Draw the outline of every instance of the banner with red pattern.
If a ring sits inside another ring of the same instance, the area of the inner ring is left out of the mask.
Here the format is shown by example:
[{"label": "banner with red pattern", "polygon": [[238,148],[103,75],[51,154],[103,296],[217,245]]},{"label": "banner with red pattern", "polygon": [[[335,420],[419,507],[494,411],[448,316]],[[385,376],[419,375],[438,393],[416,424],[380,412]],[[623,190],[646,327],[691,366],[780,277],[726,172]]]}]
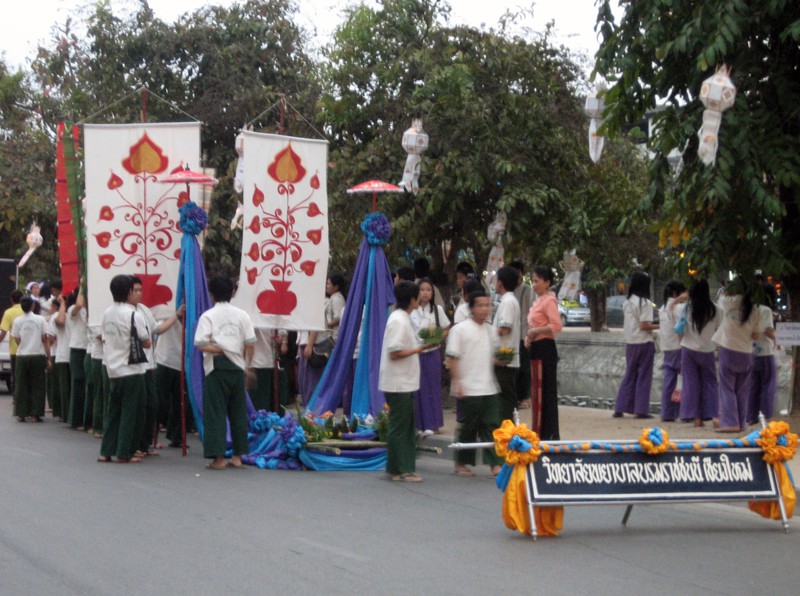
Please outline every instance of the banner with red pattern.
[{"label": "banner with red pattern", "polygon": [[238,291],[233,303],[250,313],[255,327],[300,330],[324,330],[324,302],[329,252],[327,186],[327,141],[244,132],[244,219],[242,256]]},{"label": "banner with red pattern", "polygon": [[179,271],[181,236],[178,207],[202,190],[181,184],[166,184],[158,182],[179,168],[200,169],[200,123],[166,123],[160,124],[102,125],[84,125],[86,189],[85,219],[86,223],[89,325],[100,325],[104,310],[113,302],[109,288],[110,279],[119,274],[133,274],[142,279],[144,304],[151,308],[156,318],[166,317],[173,312]]}]

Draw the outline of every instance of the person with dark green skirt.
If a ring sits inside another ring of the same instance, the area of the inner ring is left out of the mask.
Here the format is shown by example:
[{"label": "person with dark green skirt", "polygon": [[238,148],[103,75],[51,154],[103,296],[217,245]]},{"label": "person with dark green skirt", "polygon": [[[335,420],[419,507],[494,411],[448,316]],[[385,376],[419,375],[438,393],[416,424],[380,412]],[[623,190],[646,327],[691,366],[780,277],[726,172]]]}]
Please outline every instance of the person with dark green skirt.
[{"label": "person with dark green skirt", "polygon": [[47,331],[47,324],[44,318],[33,312],[34,299],[28,296],[21,298],[20,303],[23,315],[14,319],[9,333],[18,344],[15,375],[15,390],[14,413],[20,422],[25,422],[27,417],[32,417],[34,422],[42,422],[45,408],[45,371],[52,368]]},{"label": "person with dark green skirt", "polygon": [[[249,316],[246,312],[230,304],[234,289],[233,281],[225,277],[214,277],[209,280],[208,287],[214,306],[202,314],[198,321],[193,344],[203,353],[205,380],[203,395],[203,410],[204,434],[203,439],[204,457],[212,460],[206,467],[211,470],[220,470],[228,467],[239,469],[245,467],[240,456],[247,454],[249,448],[247,436],[248,422],[245,389],[245,368],[249,369],[256,341],[255,331]],[[230,430],[233,446],[233,454],[229,462],[225,461],[227,420],[230,424]]]},{"label": "person with dark green skirt", "polygon": [[79,287],[75,302],[68,310],[67,315],[70,321],[69,326],[70,335],[69,340],[70,355],[69,360],[71,379],[70,404],[68,414],[68,422],[73,429],[83,431],[85,395],[85,373],[84,364],[88,342],[86,300],[81,288]]},{"label": "person with dark green skirt", "polygon": [[[288,350],[288,339],[286,331],[278,331],[270,329],[256,329],[257,341],[255,345],[252,366],[256,378],[248,380],[248,390],[253,406],[257,410],[265,410],[283,415],[282,406],[288,405],[288,388],[286,372],[280,367],[280,363],[276,364],[276,346],[284,355]],[[275,370],[277,370],[277,392],[278,400],[275,399]]]},{"label": "person with dark green skirt", "polygon": [[71,378],[69,361],[70,357],[69,341],[70,337],[69,321],[66,310],[74,304],[76,293],[72,293],[68,296],[63,296],[60,300],[57,313],[54,319],[54,324],[56,335],[54,366],[54,376],[59,388],[60,402],[59,417],[61,422],[67,422],[69,414],[71,386]]},{"label": "person with dark green skirt", "polygon": [[393,481],[419,482],[423,479],[416,473],[416,437],[414,392],[419,390],[420,378],[419,355],[424,346],[420,346],[409,314],[419,306],[419,287],[415,282],[401,281],[395,285],[396,308],[388,318],[383,338],[379,376],[379,389],[384,392],[386,402],[389,407],[389,427],[387,441],[387,459],[386,470]]},{"label": "person with dark green skirt", "polygon": [[[469,295],[470,318],[454,326],[448,338],[446,353],[451,379],[451,393],[456,399],[457,426],[455,440],[462,443],[471,443],[479,439],[485,442],[493,442],[493,431],[500,426],[499,407],[499,386],[495,377],[495,354],[499,344],[496,328],[488,323],[488,318],[491,313],[491,302],[484,290],[478,290]],[[456,450],[454,473],[460,476],[475,476],[475,472],[468,466],[475,466],[476,456],[474,449]],[[502,461],[493,448],[483,450],[483,463],[490,466],[491,476],[499,474]]]},{"label": "person with dark green skirt", "polygon": [[142,349],[147,349],[151,344],[145,320],[132,303],[133,285],[133,275],[118,275],[111,279],[110,287],[114,303],[104,311],[102,322],[102,332],[104,344],[104,355],[110,383],[108,408],[105,413],[100,462],[110,462],[115,455],[117,463],[139,463],[143,460],[133,456],[144,425],[145,389],[145,370],[146,362],[137,357],[138,350],[134,350],[134,333]]}]

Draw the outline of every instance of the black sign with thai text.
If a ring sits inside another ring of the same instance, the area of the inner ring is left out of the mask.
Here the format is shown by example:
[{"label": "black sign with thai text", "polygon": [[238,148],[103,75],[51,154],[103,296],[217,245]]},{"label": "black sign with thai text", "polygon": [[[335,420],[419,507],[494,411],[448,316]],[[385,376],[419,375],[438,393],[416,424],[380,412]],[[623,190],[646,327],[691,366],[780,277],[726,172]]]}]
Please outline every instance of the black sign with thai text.
[{"label": "black sign with thai text", "polygon": [[774,498],[778,495],[774,472],[763,460],[763,451],[731,448],[723,450],[672,452],[658,455],[630,452],[543,453],[534,464],[529,465],[528,476],[530,496],[535,504],[619,501],[714,500],[742,500]]}]

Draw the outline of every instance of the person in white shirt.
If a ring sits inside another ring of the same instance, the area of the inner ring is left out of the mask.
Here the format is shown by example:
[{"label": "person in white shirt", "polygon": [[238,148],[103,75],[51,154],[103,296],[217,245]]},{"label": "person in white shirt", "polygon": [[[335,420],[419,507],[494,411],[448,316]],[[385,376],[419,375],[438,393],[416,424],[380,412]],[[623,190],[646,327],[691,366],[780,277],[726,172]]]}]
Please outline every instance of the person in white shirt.
[{"label": "person in white shirt", "polygon": [[111,462],[114,455],[117,463],[140,463],[142,459],[134,455],[141,435],[144,422],[146,393],[145,380],[146,362],[142,363],[132,358],[132,340],[134,332],[145,351],[151,346],[151,339],[148,334],[146,320],[135,308],[133,276],[121,274],[111,279],[110,288],[114,303],[105,310],[102,319],[102,340],[104,344],[104,354],[109,380],[108,405],[104,417],[104,423],[99,462]]},{"label": "person in white shirt", "polygon": [[719,398],[715,352],[715,346],[711,339],[722,321],[722,311],[711,301],[709,285],[706,279],[699,279],[690,288],[688,295],[682,295],[677,301],[689,300],[676,309],[676,321],[685,318],[686,322],[681,339],[681,371],[683,382],[679,412],[680,419],[686,421],[694,421],[695,426],[703,426],[704,421],[717,419],[718,414]]},{"label": "person in white shirt", "polygon": [[[214,306],[202,314],[198,322],[193,343],[203,354],[205,377],[203,397],[203,420],[205,429],[203,439],[204,457],[212,460],[206,467],[212,470],[220,470],[227,467],[238,469],[244,468],[241,456],[248,453],[248,423],[245,387],[245,370],[251,368],[256,336],[250,317],[246,312],[230,304],[234,289],[234,283],[227,277],[214,277],[209,280],[208,287]],[[227,420],[230,424],[230,433],[233,445],[233,454],[229,462],[225,461]]]},{"label": "person in white shirt", "polygon": [[520,278],[517,270],[509,266],[503,266],[496,272],[495,283],[496,291],[500,298],[500,302],[494,315],[493,324],[497,331],[500,341],[500,348],[513,350],[513,358],[509,361],[498,361],[495,366],[495,375],[500,387],[499,408],[500,420],[513,420],[513,412],[517,408],[519,400],[517,389],[517,383],[520,372],[519,346],[520,342],[520,306],[514,293]]},{"label": "person in white shirt", "polygon": [[681,352],[680,345],[680,337],[674,330],[677,320],[675,309],[677,305],[676,299],[685,292],[685,287],[682,282],[674,280],[667,283],[664,289],[664,302],[659,315],[660,328],[658,335],[659,345],[663,354],[663,377],[661,407],[661,421],[674,421],[679,415],[680,403],[672,400],[681,370],[680,365]]},{"label": "person in white shirt", "polygon": [[[470,293],[469,302],[471,317],[463,322],[453,326],[448,338],[446,353],[451,375],[451,393],[456,399],[457,430],[455,440],[459,442],[493,441],[493,431],[499,427],[499,386],[495,378],[495,353],[499,343],[496,328],[487,322],[491,311],[491,299],[482,289]],[[475,466],[476,458],[475,450],[456,450],[454,473],[463,476],[474,476],[475,472],[469,466]],[[493,448],[483,450],[483,462],[489,466],[494,477],[499,473],[502,461]]]},{"label": "person in white shirt", "polygon": [[32,417],[34,422],[42,422],[45,406],[45,371],[52,368],[47,329],[47,324],[44,318],[34,313],[34,298],[25,295],[19,303],[24,314],[14,320],[9,333],[18,344],[15,377],[16,381],[15,388],[14,413],[20,422],[25,422],[27,417]]},{"label": "person in white shirt", "polygon": [[[158,391],[159,410],[167,409],[167,430],[166,435],[170,447],[181,447],[183,439],[183,422],[181,409],[182,349],[183,329],[180,321],[160,334],[157,340],[155,349],[156,373],[156,383]],[[194,427],[194,419],[191,407],[186,399],[183,411],[187,432],[191,432]]]},{"label": "person in white shirt", "polygon": [[760,338],[760,334],[763,329],[758,309],[754,306],[749,288],[745,288],[744,281],[739,277],[730,283],[718,304],[723,314],[723,319],[712,340],[719,348],[719,426],[716,432],[742,432],[746,426],[746,407],[750,392],[751,374],[753,362],[752,341]]},{"label": "person in white shirt", "polygon": [[454,313],[454,325],[462,322],[468,319],[471,315],[469,307],[469,295],[473,292],[483,290],[482,286],[479,280],[473,278],[469,278],[463,281],[461,288],[461,292],[460,301]]},{"label": "person in white shirt", "polygon": [[[444,424],[442,398],[442,357],[439,343],[427,345],[419,357],[420,367],[420,388],[414,395],[415,403],[415,421],[417,430],[425,435],[431,435],[438,431]],[[443,308],[433,302],[433,285],[430,279],[424,278],[419,281],[419,305],[411,314],[411,319],[418,337],[423,329],[430,329],[437,328],[443,330],[441,341],[445,340],[450,323]]]},{"label": "person in white shirt", "polygon": [[652,323],[654,314],[650,297],[650,278],[645,272],[633,272],[627,299],[623,304],[624,321],[623,328],[626,346],[626,370],[618,392],[613,417],[622,417],[624,412],[634,414],[636,418],[653,418],[649,413],[650,395],[652,383],[655,349],[652,331],[658,330],[658,326]]},{"label": "person in white shirt", "polygon": [[70,364],[71,380],[70,403],[68,415],[68,421],[71,427],[76,430],[83,430],[85,398],[85,362],[88,343],[87,328],[87,302],[81,287],[79,286],[74,304],[68,310],[67,315],[70,319],[69,332]]},{"label": "person in white shirt", "polygon": [[768,420],[774,416],[775,400],[777,389],[777,370],[775,358],[776,349],[773,309],[777,300],[777,295],[774,285],[766,283],[761,286],[764,292],[761,303],[758,307],[759,314],[763,331],[759,338],[753,342],[753,366],[750,392],[747,407],[747,414],[746,419],[748,424],[755,424],[759,422],[759,412]]},{"label": "person in white shirt", "polygon": [[[257,410],[273,411],[282,414],[281,407],[288,404],[288,389],[286,373],[280,366],[280,362],[276,363],[276,347],[280,353],[285,355],[288,351],[288,335],[285,330],[265,329],[255,329],[257,341],[254,347],[254,352],[251,365],[256,378],[247,386],[253,407]],[[277,368],[277,401],[275,393],[275,372]]]},{"label": "person in white shirt", "polygon": [[520,280],[514,291],[514,295],[517,299],[520,309],[520,327],[519,360],[519,373],[517,377],[517,394],[519,401],[518,409],[527,409],[531,407],[531,361],[530,352],[524,341],[528,331],[528,315],[534,301],[534,293],[531,285],[525,282],[523,277],[525,267],[521,261],[515,260],[508,265],[517,271]]},{"label": "person in white shirt", "polygon": [[62,296],[54,321],[56,334],[56,341],[54,375],[59,388],[60,401],[59,416],[61,422],[68,422],[70,404],[71,384],[70,361],[70,349],[69,344],[71,329],[71,318],[67,316],[68,308],[74,304],[76,293],[71,293],[67,296]]},{"label": "person in white shirt", "polygon": [[419,345],[410,315],[418,306],[419,288],[416,283],[403,280],[395,285],[395,309],[388,318],[383,337],[379,376],[379,390],[384,392],[386,402],[390,409],[389,428],[387,442],[387,459],[386,470],[393,481],[418,482],[423,480],[416,472],[416,454],[413,392],[419,389],[420,376],[419,355],[424,347]]}]

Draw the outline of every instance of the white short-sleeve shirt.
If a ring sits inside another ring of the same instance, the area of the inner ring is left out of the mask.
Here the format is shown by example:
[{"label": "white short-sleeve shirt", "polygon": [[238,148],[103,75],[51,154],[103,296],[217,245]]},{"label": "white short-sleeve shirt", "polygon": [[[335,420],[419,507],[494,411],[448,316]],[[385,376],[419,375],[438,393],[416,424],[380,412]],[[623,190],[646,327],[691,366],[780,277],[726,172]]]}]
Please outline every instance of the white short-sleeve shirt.
[{"label": "white short-sleeve shirt", "polygon": [[660,349],[664,352],[672,351],[680,349],[681,336],[674,332],[674,328],[679,318],[677,305],[675,305],[675,298],[668,298],[667,303],[659,310],[659,327],[658,336]]},{"label": "white short-sleeve shirt", "polygon": [[[204,312],[199,319],[194,338],[194,344],[198,346],[213,344],[221,348],[228,359],[238,367],[245,369],[244,350],[245,345],[256,343],[255,329],[249,316],[245,311],[226,302],[218,302],[210,309]],[[204,352],[204,369],[206,376],[214,370],[213,362],[214,354]]]},{"label": "white short-sleeve shirt", "polygon": [[458,360],[457,368],[463,396],[484,396],[498,394],[500,390],[494,371],[495,352],[498,346],[497,329],[488,323],[478,324],[471,318],[453,326],[448,336],[446,355]]},{"label": "white short-sleeve shirt", "polygon": [[505,292],[502,296],[494,317],[493,325],[498,329],[503,328],[507,328],[512,331],[505,335],[499,337],[500,346],[504,348],[510,348],[514,350],[514,354],[513,358],[508,365],[509,368],[520,368],[519,354],[520,334],[520,306],[515,295],[511,292]]},{"label": "white short-sleeve shirt", "polygon": [[767,337],[763,332],[767,329],[774,329],[774,318],[772,310],[766,305],[758,305],[761,325],[760,324],[761,333],[758,340],[753,341],[753,354],[760,357],[771,356],[775,354],[774,344],[773,340]]},{"label": "white short-sleeve shirt", "polygon": [[104,344],[104,360],[110,378],[120,378],[144,373],[148,364],[129,364],[131,336],[131,315],[133,314],[138,338],[143,341],[149,339],[146,322],[141,313],[136,311],[133,305],[127,303],[115,302],[104,311],[102,322],[102,337]]},{"label": "white short-sleeve shirt", "polygon": [[383,339],[379,375],[379,389],[384,392],[401,393],[413,392],[419,390],[420,372],[418,353],[404,358],[392,359],[389,354],[393,352],[416,348],[419,344],[409,313],[404,310],[397,309],[392,312],[387,321]]},{"label": "white short-sleeve shirt", "polygon": [[71,323],[68,328],[70,333],[69,348],[86,350],[88,342],[87,329],[87,312],[86,308],[82,307],[76,316],[72,316],[75,308],[74,304],[67,310],[67,318],[69,318]]},{"label": "white short-sleeve shirt", "polygon": [[467,301],[462,300],[456,309],[454,315],[454,325],[463,322],[471,317],[469,306]]},{"label": "white short-sleeve shirt", "polygon": [[681,339],[681,346],[697,352],[708,353],[713,352],[716,348],[712,338],[722,321],[722,311],[717,306],[715,316],[709,320],[700,332],[697,331],[692,321],[690,304],[683,304],[677,311],[678,318],[685,315],[687,319],[684,333]]},{"label": "white short-sleeve shirt", "polygon": [[752,353],[752,334],[761,329],[761,319],[758,308],[754,306],[748,319],[743,324],[740,320],[740,309],[742,298],[742,295],[722,296],[717,303],[722,312],[723,319],[719,327],[712,337],[712,341],[719,346],[733,351],[745,353]]},{"label": "white short-sleeve shirt", "polygon": [[42,356],[46,354],[43,342],[43,336],[47,334],[47,325],[45,319],[41,316],[30,312],[24,314],[13,321],[9,334],[18,340],[17,356]]},{"label": "white short-sleeve shirt", "polygon": [[640,322],[652,322],[654,316],[652,304],[650,300],[646,298],[642,298],[636,295],[632,295],[623,302],[623,310],[624,318],[623,329],[625,342],[629,344],[641,344],[654,341],[653,333],[640,329]]}]

